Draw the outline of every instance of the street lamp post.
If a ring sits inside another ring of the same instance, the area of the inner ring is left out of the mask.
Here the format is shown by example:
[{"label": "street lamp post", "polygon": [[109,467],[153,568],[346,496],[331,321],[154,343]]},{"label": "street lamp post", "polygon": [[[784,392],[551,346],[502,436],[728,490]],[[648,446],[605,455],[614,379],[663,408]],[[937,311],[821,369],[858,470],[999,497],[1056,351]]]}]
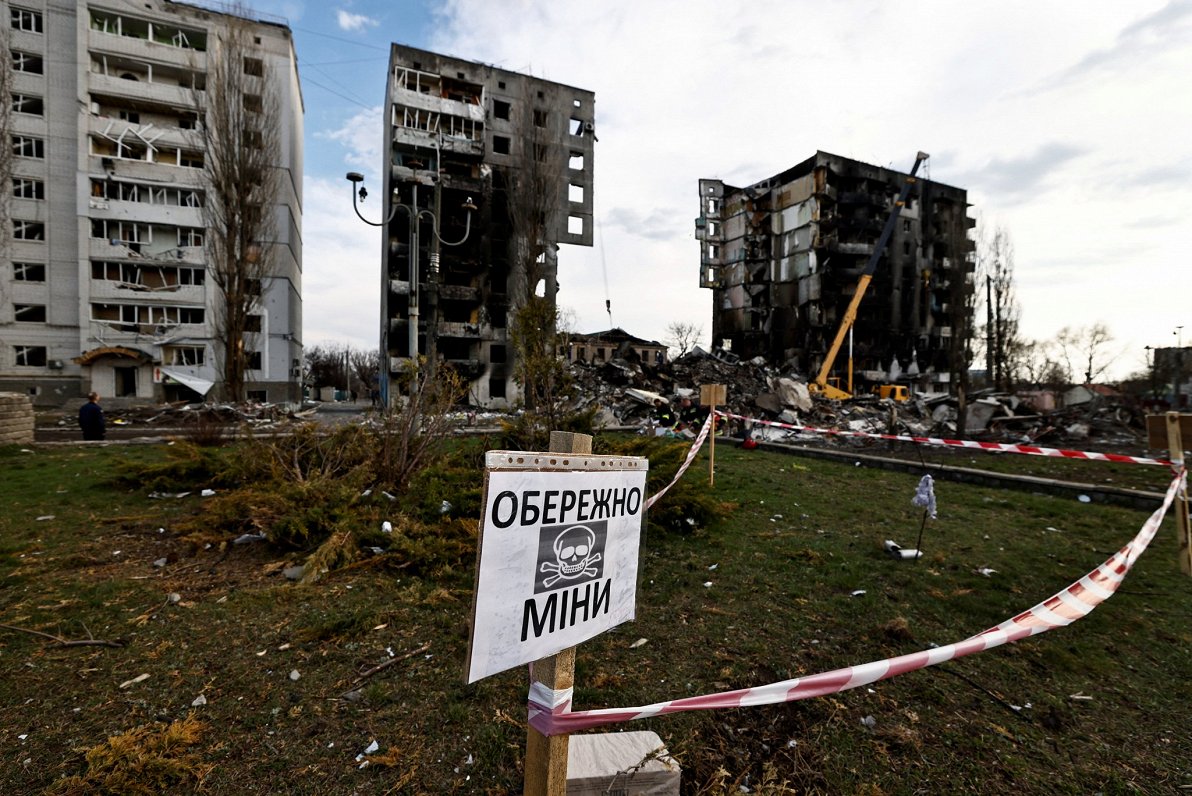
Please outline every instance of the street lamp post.
[{"label": "street lamp post", "polygon": [[[427,351],[429,372],[433,374],[435,365],[437,325],[437,297],[439,270],[439,245],[456,246],[463,244],[470,235],[471,212],[477,209],[469,196],[460,208],[467,212],[463,236],[458,241],[446,241],[440,234],[440,221],[439,202],[441,188],[437,175],[432,176],[434,183],[434,209],[418,207],[418,181],[414,180],[410,204],[404,204],[400,200],[398,188],[394,188],[390,199],[390,208],[381,222],[370,221],[360,213],[357,201],[363,202],[368,193],[362,183],[365,177],[357,172],[348,172],[345,177],[352,185],[353,210],[360,219],[371,226],[386,227],[400,210],[406,213],[410,221],[409,244],[408,341],[410,356],[416,368],[418,355],[418,331],[420,311],[420,226],[423,219],[430,221],[433,246],[430,255],[430,267],[428,292],[435,294],[431,301],[431,316],[427,330]],[[386,351],[380,351],[386,370],[386,385],[388,381],[388,359]],[[381,289],[387,289],[388,274]],[[389,390],[385,390],[385,399],[387,404]],[[385,318],[382,323],[387,324],[389,319]]]},{"label": "street lamp post", "polygon": [[1183,378],[1183,368],[1182,325],[1178,325],[1173,333],[1177,338],[1177,345],[1175,355],[1174,403],[1173,409],[1179,412],[1182,408],[1181,383]]}]

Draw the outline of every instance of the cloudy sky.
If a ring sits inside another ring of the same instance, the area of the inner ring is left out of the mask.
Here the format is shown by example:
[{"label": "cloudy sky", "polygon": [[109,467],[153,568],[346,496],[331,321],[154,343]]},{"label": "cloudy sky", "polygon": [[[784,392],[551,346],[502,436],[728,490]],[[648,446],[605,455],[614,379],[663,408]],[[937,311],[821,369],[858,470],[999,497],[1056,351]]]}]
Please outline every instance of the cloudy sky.
[{"label": "cloudy sky", "polygon": [[[305,343],[340,342],[375,348],[379,325],[379,236],[353,216],[344,171],[360,170],[378,189],[388,43],[417,46],[592,90],[596,95],[596,246],[561,248],[559,304],[573,311],[578,331],[608,328],[605,299],[611,300],[611,322],[640,337],[663,340],[670,322],[692,323],[711,331],[711,293],[698,287],[699,250],[693,235],[700,177],[742,186],[764,179],[822,150],[906,171],[920,149],[932,155],[925,169],[932,179],[965,188],[982,228],[1004,227],[1013,241],[1023,331],[1028,338],[1048,340],[1061,328],[1106,323],[1114,335],[1115,377],[1144,368],[1146,345],[1165,346],[1192,340],[1192,0],[1021,2],[756,0],[739,4],[708,0],[337,0],[254,0],[256,10],[286,17],[294,31],[306,108],[305,263]],[[371,198],[364,211],[380,213]]]}]

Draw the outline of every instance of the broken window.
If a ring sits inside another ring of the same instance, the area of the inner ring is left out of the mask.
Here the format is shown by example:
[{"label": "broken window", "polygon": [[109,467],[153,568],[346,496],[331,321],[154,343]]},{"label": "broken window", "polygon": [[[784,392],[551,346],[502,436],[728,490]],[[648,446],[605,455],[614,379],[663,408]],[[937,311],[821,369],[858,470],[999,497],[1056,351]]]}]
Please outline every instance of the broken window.
[{"label": "broken window", "polygon": [[262,355],[260,351],[250,351],[246,353],[246,367],[250,370],[262,370]]},{"label": "broken window", "polygon": [[573,215],[568,217],[568,233],[572,235],[582,235],[584,231],[584,221],[583,217]]},{"label": "broken window", "polygon": [[29,323],[45,323],[47,319],[46,309],[45,305],[33,304],[14,304],[14,319],[16,322]]},{"label": "broken window", "polygon": [[34,346],[16,345],[14,348],[16,357],[16,365],[28,367],[42,367],[46,366],[48,359],[48,351],[46,346]]},{"label": "broken window", "polygon": [[202,247],[204,242],[204,229],[200,228],[195,228],[179,227],[177,233],[177,245],[180,247]]},{"label": "broken window", "polygon": [[34,95],[18,94],[12,94],[12,108],[14,112],[32,115],[44,116],[44,103],[42,98]]},{"label": "broken window", "polygon": [[46,280],[46,266],[42,263],[20,262],[13,263],[15,281],[32,282],[37,282],[44,283]]},{"label": "broken window", "polygon": [[573,184],[569,184],[568,193],[568,201],[574,203],[582,203],[584,200],[584,190],[582,185],[571,183]]},{"label": "broken window", "polygon": [[176,346],[164,348],[163,353],[164,364],[174,366],[201,366],[205,364],[206,358],[206,349],[201,346]]},{"label": "broken window", "polygon": [[569,168],[573,170],[583,170],[584,166],[584,155],[580,152],[571,152],[569,158]]},{"label": "broken window", "polygon": [[119,111],[118,115],[121,120],[136,124],[140,124],[140,116],[139,112],[123,109]]},{"label": "broken window", "polygon": [[255,278],[249,278],[245,280],[245,294],[251,296],[260,296],[262,292],[262,280]]},{"label": "broken window", "polygon": [[494,99],[493,114],[496,119],[510,120],[511,108],[510,102]]},{"label": "broken window", "polygon": [[500,377],[494,377],[489,379],[489,390],[490,398],[506,398],[506,386],[504,378]]},{"label": "broken window", "polygon": [[14,135],[12,138],[14,156],[41,159],[45,158],[44,140],[28,136]]},{"label": "broken window", "polygon": [[509,137],[501,136],[493,136],[493,150],[494,154],[502,154],[506,155],[510,154],[511,144],[511,140]]},{"label": "broken window", "polygon": [[12,179],[13,187],[13,194],[14,198],[19,198],[39,200],[44,200],[45,196],[44,188],[45,190],[44,182],[29,178],[15,177]]},{"label": "broken window", "polygon": [[258,333],[262,331],[262,316],[259,314],[251,314],[245,317],[244,332]]},{"label": "broken window", "polygon": [[548,116],[547,111],[540,109],[535,109],[533,112],[533,126],[541,128],[545,128],[547,124],[547,118]]},{"label": "broken window", "polygon": [[251,94],[245,94],[243,97],[243,106],[246,111],[259,114],[263,112],[263,100],[261,95]]},{"label": "broken window", "polygon": [[45,241],[45,224],[41,222],[35,222],[19,220],[13,220],[13,237],[18,240],[41,241]]},{"label": "broken window", "polygon": [[43,58],[39,55],[12,50],[12,64],[14,72],[22,72],[39,75],[44,73],[44,63]]},{"label": "broken window", "polygon": [[203,153],[188,153],[180,150],[178,156],[178,165],[182,167],[200,169],[204,169]]},{"label": "broken window", "polygon": [[10,11],[11,17],[11,25],[14,30],[32,33],[43,33],[43,19],[41,13],[31,10],[13,7]]},{"label": "broken window", "polygon": [[262,59],[245,56],[243,60],[243,65],[244,73],[251,76],[260,77],[264,76],[264,65]]}]

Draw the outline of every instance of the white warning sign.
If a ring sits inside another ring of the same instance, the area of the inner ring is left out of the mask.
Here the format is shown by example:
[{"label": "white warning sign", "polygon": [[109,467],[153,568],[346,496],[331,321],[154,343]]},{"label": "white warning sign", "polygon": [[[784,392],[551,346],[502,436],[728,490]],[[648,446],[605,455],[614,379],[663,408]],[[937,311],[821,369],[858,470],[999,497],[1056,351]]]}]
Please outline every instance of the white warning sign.
[{"label": "white warning sign", "polygon": [[[560,652],[634,617],[640,532],[644,509],[647,460],[635,457],[608,457],[530,453],[490,452],[485,505],[482,524],[467,682]],[[521,464],[521,469],[495,469]]]}]

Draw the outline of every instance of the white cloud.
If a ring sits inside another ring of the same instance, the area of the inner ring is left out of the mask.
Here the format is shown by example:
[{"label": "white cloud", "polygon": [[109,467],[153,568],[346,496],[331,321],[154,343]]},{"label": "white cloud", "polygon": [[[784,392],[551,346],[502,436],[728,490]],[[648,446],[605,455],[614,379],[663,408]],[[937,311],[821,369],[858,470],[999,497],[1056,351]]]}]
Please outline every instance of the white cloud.
[{"label": "white cloud", "polygon": [[373,18],[360,14],[355,14],[340,8],[337,13],[337,21],[341,30],[348,31],[361,31],[369,27],[375,27],[379,25],[379,21]]},{"label": "white cloud", "polygon": [[[595,248],[563,246],[560,255],[561,306],[573,309],[581,332],[608,327],[605,299],[612,300],[612,322],[643,338],[661,339],[674,320],[712,328],[711,292],[698,287],[699,251],[693,235],[698,179],[711,176],[741,186],[773,176],[821,150],[906,170],[918,149],[932,153],[925,176],[967,189],[975,212],[1008,228],[1015,245],[1023,331],[1044,340],[1061,328],[1104,320],[1130,352],[1169,342],[1175,325],[1187,324],[1186,218],[1192,216],[1191,154],[1186,131],[1192,128],[1192,2],[1088,0],[1077,15],[1063,4],[971,4],[942,0],[896,3],[760,0],[726,11],[721,0],[689,0],[682,4],[617,0],[596,4],[586,0],[446,0],[433,10],[432,40],[417,42],[426,48],[596,91]],[[341,147],[330,169],[309,179],[303,238],[307,248],[307,339],[354,337],[376,346],[380,238],[352,214],[343,170],[363,171],[372,194],[361,211],[379,215],[383,111],[378,107],[332,123],[337,128],[321,137]],[[388,3],[358,0],[354,7],[378,16]],[[1137,365],[1129,352],[1121,358],[1123,372]],[[384,89],[380,83],[359,92],[375,98]],[[358,17],[341,11],[341,25]]]}]

